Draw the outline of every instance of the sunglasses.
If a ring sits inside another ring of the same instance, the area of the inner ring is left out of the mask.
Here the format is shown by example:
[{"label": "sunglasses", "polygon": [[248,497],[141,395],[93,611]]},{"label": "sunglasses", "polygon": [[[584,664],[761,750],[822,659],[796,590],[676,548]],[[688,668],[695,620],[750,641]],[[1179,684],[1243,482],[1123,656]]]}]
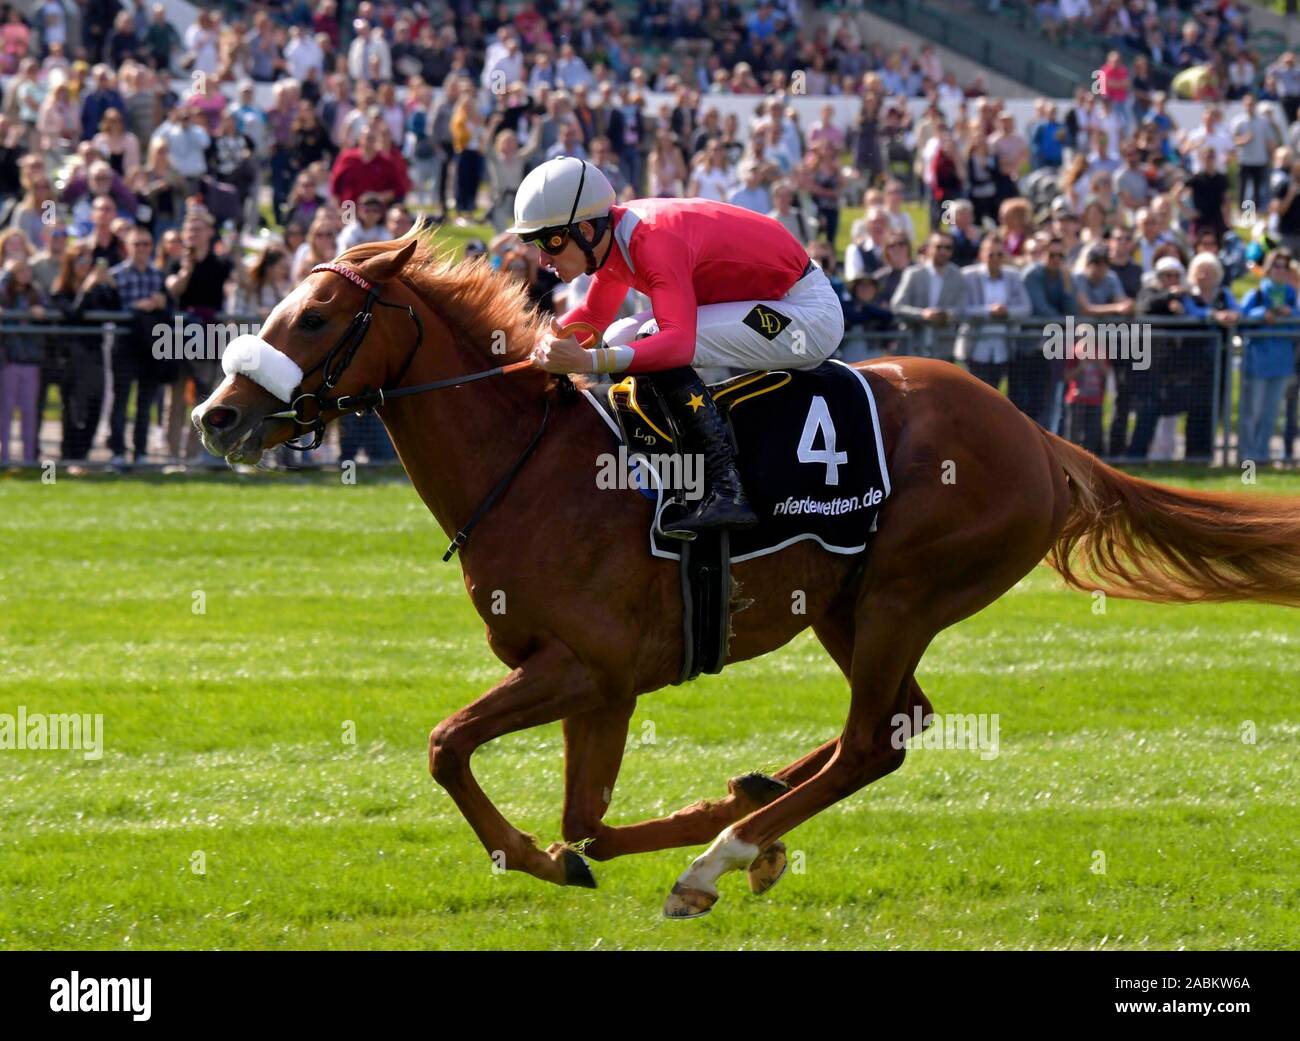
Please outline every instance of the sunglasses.
[{"label": "sunglasses", "polygon": [[569,234],[567,229],[545,229],[524,239],[524,243],[536,246],[540,250],[552,256],[558,255],[567,245]]}]

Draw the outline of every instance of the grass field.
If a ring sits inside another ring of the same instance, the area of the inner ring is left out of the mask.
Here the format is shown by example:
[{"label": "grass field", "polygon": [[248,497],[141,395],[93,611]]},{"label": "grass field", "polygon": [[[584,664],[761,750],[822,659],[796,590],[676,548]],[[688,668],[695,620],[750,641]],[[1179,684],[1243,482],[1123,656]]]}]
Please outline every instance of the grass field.
[{"label": "grass field", "polygon": [[[1041,568],[993,607],[938,637],[919,677],[940,712],[998,713],[999,752],[916,750],[900,770],[787,835],[803,866],[761,899],[729,874],[714,914],[696,922],[662,921],[658,911],[675,876],[698,850],[669,851],[595,864],[599,890],[561,889],[515,873],[499,875],[454,807],[426,773],[426,736],[432,725],[503,675],[464,594],[458,566],[439,562],[446,541],[411,489],[362,469],[358,486],[341,486],[336,475],[0,481],[0,711],[103,713],[104,755],[93,763],[74,751],[0,752],[0,948],[1240,948],[1300,946],[1300,616],[1284,609],[1249,606],[1174,608],[1111,601],[1103,615]],[[723,792],[728,776],[783,765],[839,730],[847,688],[821,647],[808,635],[773,655],[642,699],[609,819],[626,823]],[[558,725],[503,738],[475,756],[479,776],[504,813],[546,844],[560,837],[561,749]],[[1300,478],[1263,476],[1260,490],[1300,492]]]}]

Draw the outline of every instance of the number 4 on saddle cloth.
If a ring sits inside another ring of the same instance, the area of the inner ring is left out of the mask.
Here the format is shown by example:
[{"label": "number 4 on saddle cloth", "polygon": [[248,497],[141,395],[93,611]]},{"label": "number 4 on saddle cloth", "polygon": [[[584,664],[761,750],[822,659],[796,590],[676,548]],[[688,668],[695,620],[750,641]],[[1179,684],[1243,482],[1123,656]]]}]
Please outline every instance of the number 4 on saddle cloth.
[{"label": "number 4 on saddle cloth", "polygon": [[761,521],[756,528],[708,533],[688,542],[663,536],[664,514],[683,509],[705,493],[703,461],[680,449],[684,441],[651,382],[630,376],[608,388],[607,403],[586,392],[620,443],[616,471],[603,475],[612,486],[637,490],[654,504],[648,536],[651,555],[681,561],[686,649],[679,684],[703,672],[720,672],[726,656],[730,605],[730,564],[774,553],[800,540],[814,540],[828,552],[851,555],[863,552],[890,489],[875,398],[864,375],[833,359],[811,370],[749,372],[709,387],[731,429],[737,446],[737,463],[751,504]]}]

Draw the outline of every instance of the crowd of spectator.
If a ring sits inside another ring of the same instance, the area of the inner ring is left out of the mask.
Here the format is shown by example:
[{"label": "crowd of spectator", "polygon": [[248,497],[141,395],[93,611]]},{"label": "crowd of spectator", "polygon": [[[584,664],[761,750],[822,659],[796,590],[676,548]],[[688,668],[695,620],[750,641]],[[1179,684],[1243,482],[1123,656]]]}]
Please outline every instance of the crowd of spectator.
[{"label": "crowd of spectator", "polygon": [[[1172,451],[1172,416],[1187,414],[1185,453],[1209,456],[1212,357],[1223,337],[1171,337],[1149,376],[1079,358],[1052,363],[1035,342],[989,320],[1038,316],[1198,315],[1217,329],[1254,316],[1277,322],[1294,314],[1300,216],[1300,132],[1286,74],[1255,75],[1229,104],[1208,106],[1202,128],[1176,132],[1164,96],[1116,51],[1063,115],[1044,100],[1024,126],[975,79],[960,87],[931,46],[888,50],[866,41],[850,11],[809,23],[799,3],[666,2],[616,5],[602,0],[404,5],[389,2],[233,3],[172,26],[163,7],[106,0],[45,0],[30,15],[0,3],[0,308],[82,325],[96,311],[126,311],[106,353],[102,333],[61,336],[5,332],[0,343],[0,461],[9,461],[14,431],[27,461],[37,458],[40,416],[58,386],[64,460],[86,459],[102,418],[113,462],[148,459],[150,431],[160,431],[172,461],[198,455],[186,415],[221,376],[214,360],[154,358],[149,339],[157,323],[205,323],[221,312],[260,321],[312,266],[356,244],[401,236],[423,211],[433,222],[495,229],[466,248],[524,283],[537,308],[562,312],[583,298],[589,279],[560,284],[532,250],[501,230],[511,221],[514,192],[532,166],[558,155],[578,155],[600,166],[622,200],[645,196],[700,196],[742,205],[780,220],[830,274],[846,309],[845,360],[914,349],[961,361],[1042,423],[1113,456],[1159,457]],[[1285,401],[1287,459],[1295,442],[1295,339],[1245,334],[1242,451],[1264,460]],[[384,459],[392,451],[374,418],[347,418],[339,451]],[[790,99],[801,94],[855,99],[856,116],[842,123],[828,102],[805,124]],[[1263,281],[1239,302],[1230,284],[1253,266]],[[842,209],[862,203],[841,257]],[[1098,432],[1106,393],[1115,415],[1106,438]],[[931,236],[919,224],[913,200],[929,202]],[[743,108],[718,101],[752,95]],[[1258,217],[1257,235],[1237,236]]]}]

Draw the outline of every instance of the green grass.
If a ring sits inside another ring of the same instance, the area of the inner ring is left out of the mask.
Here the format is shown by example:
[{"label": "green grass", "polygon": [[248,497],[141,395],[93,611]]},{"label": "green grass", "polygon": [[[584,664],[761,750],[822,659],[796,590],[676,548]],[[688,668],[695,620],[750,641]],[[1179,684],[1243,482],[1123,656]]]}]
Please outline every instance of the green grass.
[{"label": "green grass", "polygon": [[[716,912],[697,923],[664,922],[658,912],[670,884],[696,850],[668,851],[594,864],[600,890],[561,889],[518,874],[498,875],[459,813],[426,773],[427,731],[505,673],[488,651],[456,566],[438,561],[446,540],[406,484],[364,471],[356,488],[328,475],[190,478],[0,479],[0,711],[103,713],[106,750],[98,763],[73,752],[0,751],[0,949],[21,948],[1262,948],[1299,944],[1300,633],[1295,612],[1253,605],[1177,609],[1112,601],[1104,615],[1041,569],[988,610],[936,638],[919,674],[938,711],[999,713],[1000,755],[988,761],[971,751],[915,751],[900,770],[787,835],[804,866],[761,899],[727,875]],[[846,709],[846,685],[817,643],[806,635],[774,655],[641,699],[609,820],[628,823],[724,792],[728,776],[783,765],[838,731]],[[563,759],[558,725],[501,738],[474,757],[477,775],[506,816],[547,843],[559,838]],[[1300,492],[1295,475],[1266,474],[1261,490]],[[1227,488],[1231,479],[1182,471],[1180,480]],[[1239,739],[1246,720],[1258,728],[1255,745]],[[1106,854],[1106,874],[1091,871],[1095,850]],[[206,594],[206,614],[192,613],[195,591]],[[190,870],[196,851],[206,857],[206,874]],[[356,724],[356,744],[343,742],[345,722]]]}]

